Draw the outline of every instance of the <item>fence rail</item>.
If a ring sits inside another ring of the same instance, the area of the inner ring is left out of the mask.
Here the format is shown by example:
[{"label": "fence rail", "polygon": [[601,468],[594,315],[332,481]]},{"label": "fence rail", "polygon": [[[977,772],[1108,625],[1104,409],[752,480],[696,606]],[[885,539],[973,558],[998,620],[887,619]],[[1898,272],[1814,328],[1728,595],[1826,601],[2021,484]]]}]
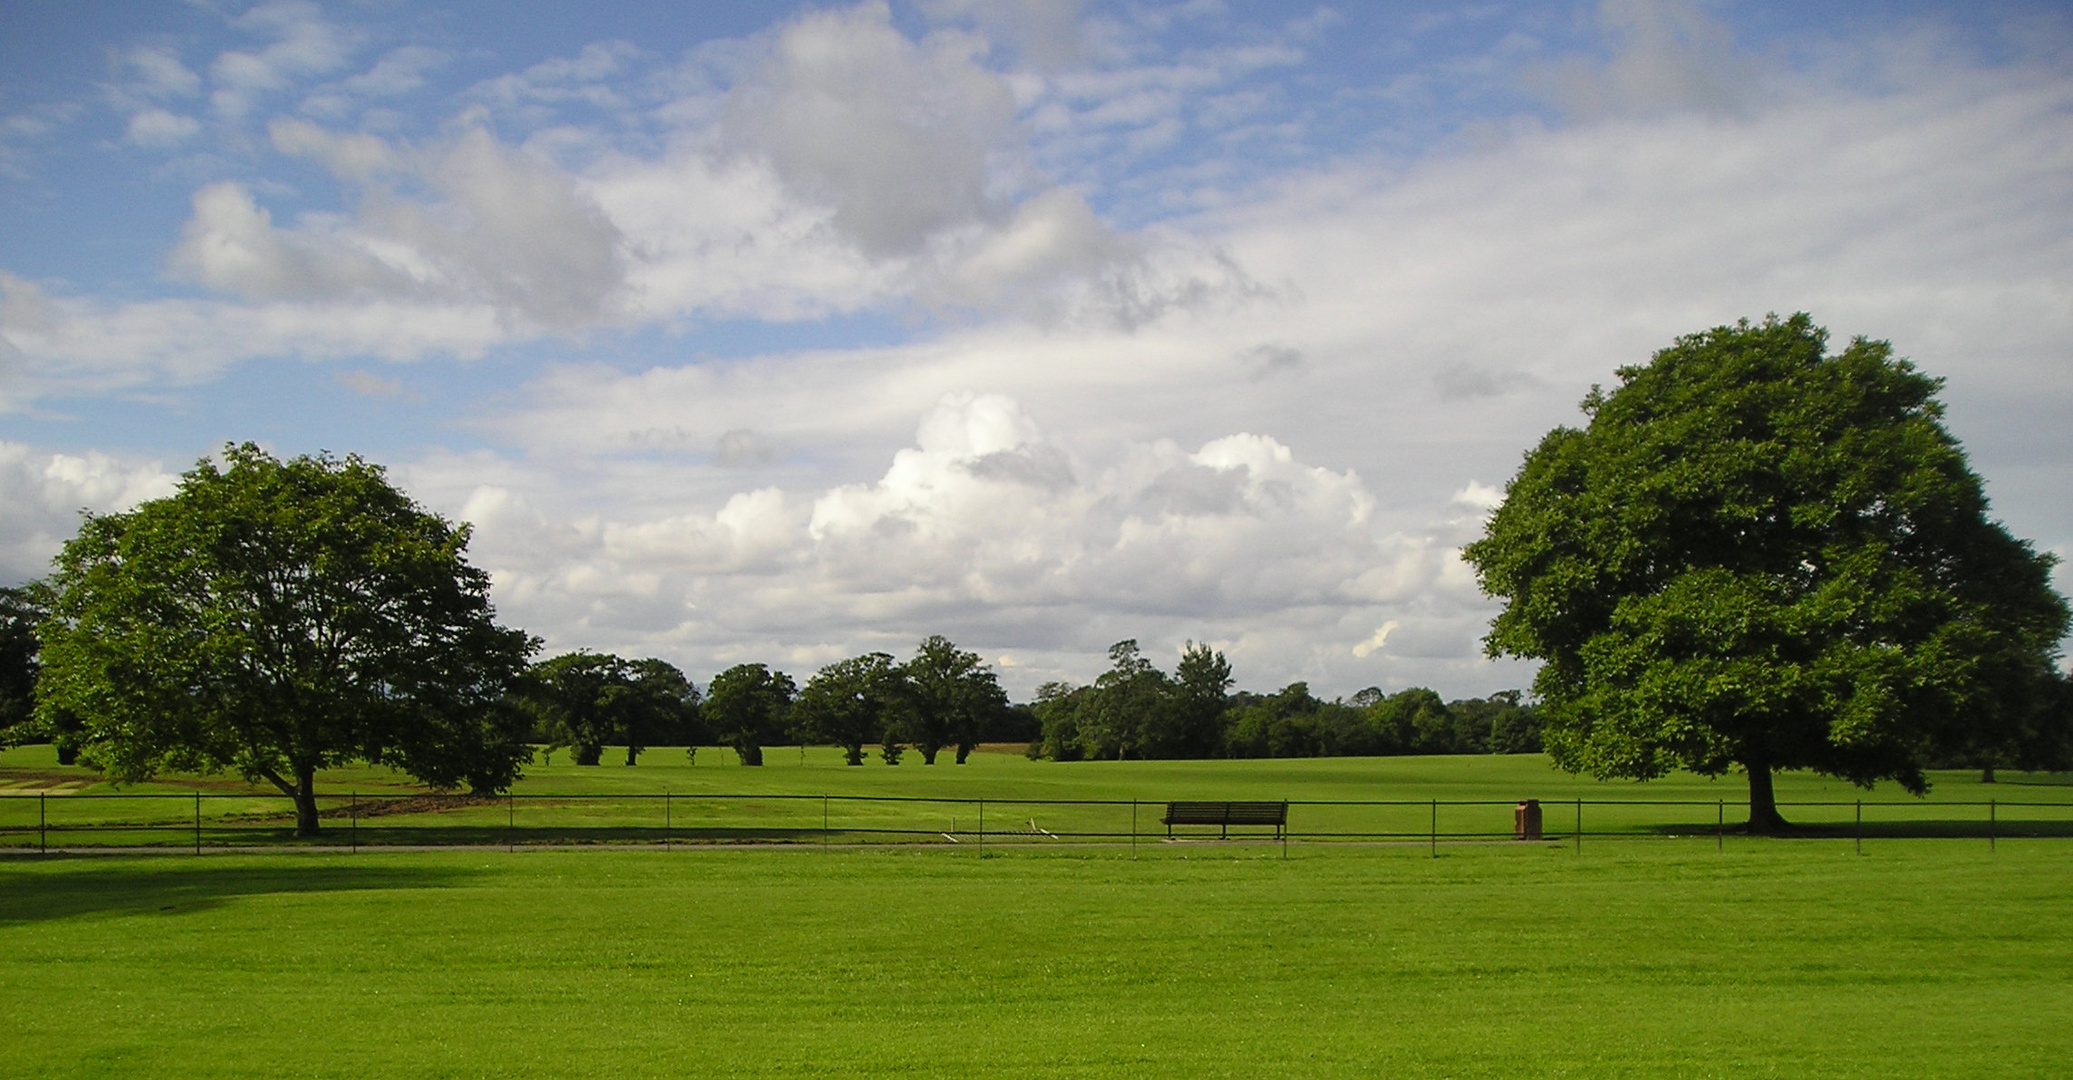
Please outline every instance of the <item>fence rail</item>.
[{"label": "fence rail", "polygon": [[[49,852],[123,848],[206,849],[309,846],[366,847],[616,844],[973,845],[1194,843],[1219,841],[1218,828],[1161,825],[1163,800],[702,793],[448,795],[350,792],[319,795],[320,836],[296,837],[292,808],[278,795],[202,793],[13,793],[0,793],[0,850]],[[1520,801],[1413,799],[1409,800],[1290,800],[1286,830],[1234,826],[1228,842],[1338,843],[1471,843],[1516,839]],[[2073,837],[2073,802],[1997,800],[1911,803],[1839,800],[1780,802],[1793,836],[1854,841],[1898,837],[1974,838]],[[1582,846],[1586,838],[1687,837],[1724,843],[1747,813],[1747,803],[1724,800],[1539,800],[1541,841]]]}]

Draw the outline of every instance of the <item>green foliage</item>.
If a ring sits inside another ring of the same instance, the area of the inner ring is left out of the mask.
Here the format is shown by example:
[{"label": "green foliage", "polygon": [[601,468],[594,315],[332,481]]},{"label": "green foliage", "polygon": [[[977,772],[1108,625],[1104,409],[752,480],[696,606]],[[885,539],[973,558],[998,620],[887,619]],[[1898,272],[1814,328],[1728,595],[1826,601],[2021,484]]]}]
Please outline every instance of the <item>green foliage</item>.
[{"label": "green foliage", "polygon": [[1116,643],[1108,650],[1112,668],[1097,678],[1093,692],[1077,721],[1083,756],[1093,759],[1118,760],[1145,756],[1153,733],[1172,725],[1169,712],[1172,703],[1171,680],[1140,653],[1138,643],[1133,639]]},{"label": "green foliage", "polygon": [[997,723],[1009,711],[1009,702],[993,671],[976,653],[961,650],[940,634],[923,640],[903,670],[911,690],[911,725],[909,741],[923,754],[924,764],[933,765],[938,751],[945,746],[955,746],[957,764],[964,764],[983,731]]},{"label": "green foliage", "polygon": [[1095,691],[1093,687],[1076,687],[1068,683],[1053,681],[1039,686],[1032,708],[1040,725],[1040,736],[1032,745],[1031,757],[1042,757],[1057,761],[1076,761],[1083,757],[1079,731],[1079,718],[1082,711],[1088,708]]},{"label": "green foliage", "polygon": [[1110,647],[1111,669],[1086,688],[1053,681],[1040,687],[1031,711],[1041,727],[1028,756],[1055,760],[1213,757],[1262,758],[1539,751],[1539,720],[1516,691],[1445,705],[1432,690],[1414,688],[1386,697],[1377,688],[1364,691],[1349,702],[1318,700],[1301,681],[1271,695],[1230,692],[1233,671],[1222,653],[1189,641],[1172,678],[1157,670],[1130,639]]},{"label": "green foliage", "polygon": [[794,722],[804,736],[843,747],[849,765],[862,765],[865,744],[877,743],[889,748],[884,755],[887,764],[897,764],[900,746],[913,723],[915,691],[906,671],[887,653],[875,652],[826,665],[807,682],[794,703]]},{"label": "green foliage", "polygon": [[47,588],[37,582],[25,586],[0,588],[0,746],[46,738],[51,734],[34,723],[35,686],[40,668],[37,629],[48,613],[49,603]]},{"label": "green foliage", "polygon": [[533,645],[523,633],[494,625],[487,575],[464,561],[468,530],[425,511],[388,483],[382,469],[357,457],[300,457],[282,462],[247,443],[225,448],[225,469],[205,460],[183,476],[178,493],[121,514],[89,516],[58,557],[51,616],[43,623],[38,715],[49,724],[76,717],[87,757],[120,781],[139,781],[166,769],[232,768],[249,779],[263,778],[297,801],[299,831],[316,832],[313,772],[356,759],[394,766],[438,788],[504,789],[531,755],[522,739],[524,720],[505,700]]},{"label": "green foliage", "polygon": [[631,661],[609,654],[596,654],[581,650],[534,663],[520,687],[519,699],[539,721],[537,733],[550,748],[570,746],[578,764],[598,765],[605,744],[626,746],[626,765],[634,765],[644,748],[654,745],[692,745],[699,737],[699,694],[678,668],[654,657]]},{"label": "green foliage", "polygon": [[1485,642],[1490,653],[1544,660],[1535,684],[1545,712],[1547,745],[1560,765],[1600,776],[1646,779],[1683,766],[1713,776],[1739,764],[1751,778],[1753,827],[1779,825],[1768,795],[1772,769],[1807,768],[1865,785],[1886,777],[1919,791],[1925,762],[1952,752],[2040,766],[2063,754],[2065,717],[2048,706],[2061,692],[2053,664],[2069,611],[2047,582],[2052,561],[1990,519],[1981,483],[1941,421],[1940,385],[1880,342],[1857,339],[1838,355],[1826,353],[1826,334],[1804,314],[1681,337],[1646,365],[1620,369],[1621,387],[1586,397],[1587,429],[1556,428],[1528,456],[1482,539],[1465,550],[1486,593],[1506,601]]},{"label": "green foliage", "polygon": [[759,766],[763,763],[763,745],[783,738],[796,687],[789,675],[771,670],[761,663],[739,664],[715,676],[708,688],[703,711],[705,720],[715,737],[733,747],[742,765]]}]

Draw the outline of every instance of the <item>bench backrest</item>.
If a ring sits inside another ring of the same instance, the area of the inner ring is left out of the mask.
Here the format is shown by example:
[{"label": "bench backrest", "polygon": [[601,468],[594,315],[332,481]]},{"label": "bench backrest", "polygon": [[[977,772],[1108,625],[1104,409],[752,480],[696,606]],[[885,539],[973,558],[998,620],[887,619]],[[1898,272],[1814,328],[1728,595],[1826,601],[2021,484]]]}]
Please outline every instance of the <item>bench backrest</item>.
[{"label": "bench backrest", "polygon": [[1168,803],[1163,824],[1242,825],[1282,825],[1286,824],[1287,802],[1229,802],[1181,801]]}]

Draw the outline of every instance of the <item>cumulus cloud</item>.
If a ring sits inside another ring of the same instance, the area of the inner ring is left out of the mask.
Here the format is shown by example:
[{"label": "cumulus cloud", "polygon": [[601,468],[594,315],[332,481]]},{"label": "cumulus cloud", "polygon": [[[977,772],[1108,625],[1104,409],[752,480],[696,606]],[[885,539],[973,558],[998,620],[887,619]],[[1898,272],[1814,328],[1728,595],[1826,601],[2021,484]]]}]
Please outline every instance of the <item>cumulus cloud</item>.
[{"label": "cumulus cloud", "polygon": [[785,25],[757,76],[737,92],[731,120],[736,138],[770,160],[789,185],[832,208],[831,222],[872,258],[914,254],[943,229],[998,215],[1006,208],[992,186],[990,157],[1010,148],[1016,105],[1004,81],[975,62],[981,41],[964,35],[936,34],[916,44],[891,26],[889,9],[881,2],[851,8],[811,12]]},{"label": "cumulus cloud", "polygon": [[[569,329],[608,320],[623,277],[620,233],[566,175],[509,149],[481,129],[469,129],[448,143],[428,150],[395,147],[369,134],[337,135],[299,121],[276,121],[272,128],[277,149],[321,161],[342,179],[368,185],[360,213],[350,221],[321,215],[284,230],[241,184],[208,185],[194,195],[194,213],[170,262],[176,271],[217,290],[253,300],[299,300],[340,303],[374,300],[489,307],[517,328]],[[427,186],[438,198],[428,203],[399,196],[380,182],[389,174],[403,174]]]},{"label": "cumulus cloud", "polygon": [[0,518],[0,581],[10,584],[44,576],[50,571],[50,562],[65,541],[76,535],[81,511],[100,513],[121,512],[145,500],[171,494],[178,479],[155,462],[128,460],[97,452],[80,455],[41,452],[26,444],[0,441],[0,504],[9,508]]},{"label": "cumulus cloud", "polygon": [[[445,468],[442,498],[478,525],[477,549],[496,577],[502,609],[524,624],[592,635],[588,640],[671,653],[698,670],[756,644],[777,661],[899,645],[896,639],[940,631],[986,635],[985,648],[1014,648],[1024,679],[1057,676],[1055,653],[1098,654],[1110,635],[1228,640],[1258,659],[1287,652],[1366,662],[1354,645],[1385,617],[1446,637],[1480,603],[1459,574],[1448,538],[1385,530],[1374,519],[1375,498],[1357,474],[1306,464],[1274,437],[1243,433],[1211,439],[1190,452],[1168,440],[1130,443],[1091,462],[1054,438],[1011,397],[960,390],[940,398],[876,479],[803,493],[772,486],[713,497],[707,508],[638,517],[583,512],[539,477],[456,484],[480,463]],[[1376,620],[1356,635],[1336,625],[1346,610]],[[599,461],[606,476],[628,466]]]}]

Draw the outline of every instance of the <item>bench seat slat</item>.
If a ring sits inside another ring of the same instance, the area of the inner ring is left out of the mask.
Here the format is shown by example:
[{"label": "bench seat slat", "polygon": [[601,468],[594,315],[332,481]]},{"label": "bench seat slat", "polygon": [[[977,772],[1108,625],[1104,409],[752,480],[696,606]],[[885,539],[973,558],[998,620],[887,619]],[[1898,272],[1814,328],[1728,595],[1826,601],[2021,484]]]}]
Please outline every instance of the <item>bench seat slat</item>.
[{"label": "bench seat slat", "polygon": [[1182,801],[1169,802],[1162,821],[1168,828],[1169,836],[1174,825],[1217,825],[1227,830],[1230,825],[1246,825],[1275,826],[1278,831],[1286,825],[1287,802]]}]

